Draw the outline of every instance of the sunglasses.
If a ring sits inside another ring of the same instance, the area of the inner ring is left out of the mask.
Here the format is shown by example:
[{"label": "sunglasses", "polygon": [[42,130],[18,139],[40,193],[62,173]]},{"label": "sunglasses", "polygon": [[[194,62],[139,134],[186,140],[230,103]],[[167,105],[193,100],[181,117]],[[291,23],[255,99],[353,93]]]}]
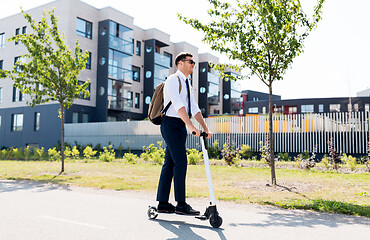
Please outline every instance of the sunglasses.
[{"label": "sunglasses", "polygon": [[190,64],[196,64],[194,63],[196,62],[191,59],[186,59],[181,61],[189,61]]}]

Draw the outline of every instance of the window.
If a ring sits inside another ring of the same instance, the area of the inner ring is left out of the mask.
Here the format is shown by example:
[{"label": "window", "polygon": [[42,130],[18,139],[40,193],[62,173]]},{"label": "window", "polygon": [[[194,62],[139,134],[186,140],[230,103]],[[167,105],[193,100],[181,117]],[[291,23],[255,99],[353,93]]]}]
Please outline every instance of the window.
[{"label": "window", "polygon": [[[79,99],[90,100],[90,97],[87,97],[85,98],[83,93],[80,93]],[[86,82],[82,81],[78,81],[78,85],[80,85],[80,86],[84,84]],[[86,89],[88,91],[91,93],[90,88],[91,84],[90,83]]]},{"label": "window", "polygon": [[340,112],[340,104],[330,104],[329,107],[329,111],[332,112]]},{"label": "window", "polygon": [[314,105],[301,105],[301,112],[304,113],[313,113],[314,111]]},{"label": "window", "polygon": [[[20,28],[17,28],[15,32],[16,37],[18,34],[19,36],[20,31]],[[15,41],[15,45],[18,45],[19,42],[17,41]]]},{"label": "window", "polygon": [[0,48],[4,48],[5,42],[5,33],[0,33]]},{"label": "window", "polygon": [[[0,60],[0,70],[3,70],[3,60]],[[0,46],[0,48],[1,48],[1,47]]]},{"label": "window", "polygon": [[359,111],[359,107],[358,104],[354,104],[353,107],[354,107],[354,111]]},{"label": "window", "polygon": [[[22,59],[20,58],[22,57],[18,56],[14,58],[14,65],[16,65],[16,63],[20,60]],[[20,71],[19,67],[17,67],[17,71]]]},{"label": "window", "polygon": [[22,28],[22,34],[26,34],[27,32],[27,27],[25,26],[23,27]]},{"label": "window", "polygon": [[11,131],[22,131],[23,127],[23,114],[12,114],[11,117],[12,118],[11,121]]},{"label": "window", "polygon": [[133,30],[129,28],[112,21],[110,21],[110,27],[109,47],[116,50],[126,53],[133,56],[135,49],[134,49]]},{"label": "window", "polygon": [[248,108],[248,113],[258,113],[258,107],[250,107],[252,108]]},{"label": "window", "polygon": [[166,52],[165,51],[163,55],[169,58],[170,60],[170,67],[172,67],[172,54]]},{"label": "window", "polygon": [[72,123],[78,123],[79,113],[77,112],[73,112],[72,117]]},{"label": "window", "polygon": [[274,106],[273,108],[273,112],[276,113],[282,113],[282,106]]},{"label": "window", "polygon": [[348,111],[351,112],[352,110],[352,104],[348,104]]},{"label": "window", "polygon": [[13,94],[12,101],[14,102],[23,101],[23,95],[21,91],[15,87],[13,85]]},{"label": "window", "polygon": [[126,96],[127,100],[127,106],[130,108],[134,107],[133,106],[133,92],[129,91],[127,93],[127,98]]},{"label": "window", "polygon": [[141,56],[141,41],[137,41],[136,44],[136,54],[137,56]]},{"label": "window", "polygon": [[291,106],[289,107],[288,108],[289,114],[296,114],[297,112],[297,107],[295,106]]},{"label": "window", "polygon": [[87,21],[80,18],[77,18],[76,31],[77,35],[87,38],[92,39],[92,23]]},{"label": "window", "polygon": [[39,131],[40,127],[40,114],[39,112],[35,112],[34,117],[34,131]]},{"label": "window", "polygon": [[370,111],[370,104],[365,104],[365,111]]},{"label": "window", "polygon": [[140,108],[140,93],[135,93],[135,108]]},{"label": "window", "polygon": [[82,116],[82,122],[84,123],[88,123],[89,115],[88,113],[83,113]]},{"label": "window", "polygon": [[117,80],[131,82],[133,78],[132,73],[133,75],[132,68],[132,57],[129,55],[116,51],[110,49],[109,52],[108,70],[109,78],[111,78]]},{"label": "window", "polygon": [[132,66],[133,78],[134,81],[140,82],[140,68],[135,66]]},{"label": "window", "polygon": [[86,63],[86,69],[91,69],[91,62],[92,54],[93,53],[89,52],[88,51],[89,57]]},{"label": "window", "polygon": [[324,112],[324,105],[323,104],[319,104],[318,107],[319,107],[319,111],[320,113]]}]

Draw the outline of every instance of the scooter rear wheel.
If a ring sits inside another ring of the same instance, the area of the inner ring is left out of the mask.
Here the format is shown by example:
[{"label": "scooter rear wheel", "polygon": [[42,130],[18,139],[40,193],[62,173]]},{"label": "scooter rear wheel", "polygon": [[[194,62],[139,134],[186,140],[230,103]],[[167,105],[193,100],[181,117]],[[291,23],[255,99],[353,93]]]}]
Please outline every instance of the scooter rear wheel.
[{"label": "scooter rear wheel", "polygon": [[210,223],[213,228],[219,228],[222,224],[223,221],[221,217],[217,214],[213,215],[211,215],[210,218]]},{"label": "scooter rear wheel", "polygon": [[154,219],[158,216],[157,209],[154,207],[149,207],[148,212],[147,210],[147,214],[150,219]]}]

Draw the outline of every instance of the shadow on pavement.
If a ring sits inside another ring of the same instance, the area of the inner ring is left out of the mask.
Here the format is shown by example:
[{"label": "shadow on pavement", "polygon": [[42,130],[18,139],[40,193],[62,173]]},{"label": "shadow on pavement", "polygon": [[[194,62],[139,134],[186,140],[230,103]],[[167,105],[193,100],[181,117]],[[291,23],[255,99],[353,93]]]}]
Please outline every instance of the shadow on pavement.
[{"label": "shadow on pavement", "polygon": [[67,185],[61,185],[39,182],[24,180],[0,180],[0,193],[11,192],[22,190],[30,190],[30,189],[35,192],[43,192],[55,190],[60,189],[69,191],[71,190],[69,186]]},{"label": "shadow on pavement", "polygon": [[[290,210],[287,210],[287,212],[277,212],[273,211],[269,212],[262,212],[258,215],[265,215],[267,219],[265,220],[255,220],[259,223],[231,223],[230,226],[243,226],[266,227],[277,226],[298,227],[302,226],[312,228],[318,226],[324,226],[334,228],[338,227],[344,224],[356,224],[370,225],[370,219],[363,217],[359,217],[347,215],[335,214],[329,214],[325,213],[313,212]],[[253,221],[253,218],[248,221]]]},{"label": "shadow on pavement", "polygon": [[178,238],[171,238],[170,240],[178,239],[189,240],[207,240],[207,239],[200,236],[195,233],[192,229],[193,228],[207,229],[210,230],[217,232],[220,238],[218,239],[222,240],[226,240],[226,238],[222,231],[224,230],[221,228],[215,228],[211,227],[192,224],[189,224],[185,222],[181,221],[172,221],[160,219],[154,219],[150,221],[155,221],[159,223],[162,227],[173,233],[178,236],[176,237]]}]

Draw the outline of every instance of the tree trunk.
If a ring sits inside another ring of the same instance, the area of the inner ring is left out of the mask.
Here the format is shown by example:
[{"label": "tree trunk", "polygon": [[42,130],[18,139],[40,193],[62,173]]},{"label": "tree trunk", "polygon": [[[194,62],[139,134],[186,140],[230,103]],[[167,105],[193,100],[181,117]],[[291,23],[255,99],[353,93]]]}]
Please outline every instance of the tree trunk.
[{"label": "tree trunk", "polygon": [[273,120],[272,118],[273,114],[273,110],[272,91],[272,81],[270,81],[269,84],[269,147],[270,153],[269,155],[271,174],[272,185],[276,185],[275,163],[274,152],[274,147],[273,128]]},{"label": "tree trunk", "polygon": [[60,104],[61,124],[61,170],[60,174],[62,174],[64,171],[64,107],[62,103]]}]

